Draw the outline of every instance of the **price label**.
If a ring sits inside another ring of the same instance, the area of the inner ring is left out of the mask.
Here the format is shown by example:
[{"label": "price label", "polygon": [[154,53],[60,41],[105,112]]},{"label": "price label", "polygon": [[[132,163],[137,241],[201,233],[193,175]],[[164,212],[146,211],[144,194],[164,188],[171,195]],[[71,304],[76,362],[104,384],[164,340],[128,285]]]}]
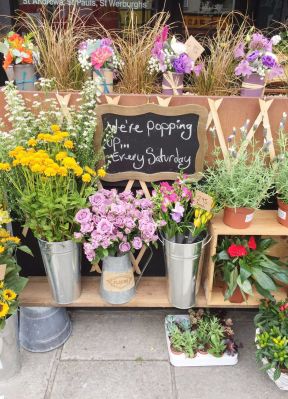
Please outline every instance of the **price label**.
[{"label": "price label", "polygon": [[193,199],[193,205],[196,207],[198,207],[208,212],[210,212],[212,208],[213,202],[213,198],[207,194],[197,190]]},{"label": "price label", "polygon": [[285,220],[286,220],[286,212],[279,208],[278,209],[278,215],[280,219]]},{"label": "price label", "polygon": [[252,221],[254,217],[254,213],[253,213],[246,215],[245,219],[245,223],[248,223]]},{"label": "price label", "polygon": [[195,62],[201,55],[204,51],[205,50],[203,46],[191,35],[187,40],[185,44],[186,48],[186,52],[189,57]]},{"label": "price label", "polygon": [[0,281],[4,280],[6,271],[6,264],[2,264],[1,266],[0,264]]}]

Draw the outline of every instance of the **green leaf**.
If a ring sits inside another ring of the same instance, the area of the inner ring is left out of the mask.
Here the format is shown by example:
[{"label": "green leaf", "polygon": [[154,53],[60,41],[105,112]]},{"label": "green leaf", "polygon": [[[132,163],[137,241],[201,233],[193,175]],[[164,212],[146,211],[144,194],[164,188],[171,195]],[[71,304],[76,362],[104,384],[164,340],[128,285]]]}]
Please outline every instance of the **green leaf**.
[{"label": "green leaf", "polygon": [[240,275],[242,282],[243,282],[248,279],[251,275],[252,274],[251,269],[248,265],[246,265],[244,261],[240,261]]},{"label": "green leaf", "polygon": [[32,256],[34,256],[31,250],[26,246],[22,245],[17,248],[17,249]]},{"label": "green leaf", "polygon": [[268,291],[275,290],[276,290],[276,287],[273,281],[269,276],[259,269],[257,268],[253,268],[253,274],[252,272],[253,277],[258,284],[262,286],[265,290],[270,290]]},{"label": "green leaf", "polygon": [[241,290],[250,295],[254,295],[253,294],[252,286],[249,280],[247,280],[241,281],[241,279],[239,275],[237,279],[237,284],[238,284]]},{"label": "green leaf", "polygon": [[278,380],[279,379],[281,375],[281,371],[279,367],[276,367],[275,370],[273,377],[274,381]]},{"label": "green leaf", "polygon": [[273,296],[271,295],[270,291],[265,289],[255,281],[254,283],[255,287],[259,294],[266,298],[268,298],[272,300],[273,300]]}]

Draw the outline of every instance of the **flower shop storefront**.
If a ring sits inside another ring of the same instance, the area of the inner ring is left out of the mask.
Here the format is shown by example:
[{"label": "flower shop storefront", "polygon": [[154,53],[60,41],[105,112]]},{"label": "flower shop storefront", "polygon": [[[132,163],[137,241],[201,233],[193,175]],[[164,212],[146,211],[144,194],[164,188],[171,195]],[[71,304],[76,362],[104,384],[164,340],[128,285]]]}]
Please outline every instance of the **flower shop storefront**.
[{"label": "flower shop storefront", "polygon": [[[175,96],[167,97],[152,95],[102,95],[101,104],[97,105],[98,123],[96,128],[95,149],[107,122],[116,123],[118,129],[124,134],[123,138],[115,136],[107,150],[112,157],[108,172],[101,180],[105,188],[117,187],[121,192],[127,184],[127,189],[141,189],[146,197],[150,199],[151,183],[175,178],[178,174],[172,171],[174,162],[177,170],[179,164],[194,175],[201,172],[204,162],[213,166],[215,145],[225,155],[231,154],[231,135],[240,135],[244,131],[249,140],[255,139],[260,147],[267,142],[274,142],[266,148],[268,157],[274,158],[277,148],[277,133],[288,103],[286,98],[268,98],[264,100],[256,98],[224,97]],[[268,253],[282,258],[287,256],[287,230],[277,220],[277,211],[267,209],[277,206],[271,202],[255,212],[252,224],[243,231],[223,223],[223,213],[216,215],[210,222],[209,232],[210,236],[205,253],[206,257],[197,270],[198,278],[195,302],[196,306],[235,307],[257,307],[262,296],[257,290],[240,303],[228,301],[223,296],[223,285],[215,273],[215,261],[212,260],[222,236],[234,236],[242,232],[249,237],[272,236],[277,242]],[[30,275],[29,283],[20,298],[23,305],[30,306],[55,306],[46,277],[39,276],[45,273],[37,244],[32,239],[31,231],[20,228],[16,223],[15,228],[25,244],[29,244],[35,255],[33,259],[24,254],[18,257],[25,275]],[[158,249],[154,248],[152,259],[137,287],[137,293],[129,302],[121,305],[131,307],[171,307],[171,300],[168,296],[162,245],[160,243]],[[88,262],[82,264],[82,291],[80,297],[66,306],[94,307],[111,306],[99,293],[100,279],[98,262],[92,268],[92,274]],[[49,99],[55,99],[64,118],[69,118],[69,114],[78,103],[79,93],[46,94],[37,92],[22,92],[21,95],[28,107],[35,103],[49,103]],[[162,125],[152,118],[146,119],[151,112],[162,116],[162,120],[180,124],[180,130],[173,125],[177,141],[165,147],[164,138],[169,144],[169,124]],[[138,274],[150,256],[149,252],[137,250],[132,259],[133,268]],[[129,131],[140,132],[136,147],[129,137]],[[275,294],[278,299],[286,297],[286,288],[280,287]],[[190,127],[190,116],[197,126],[196,130],[185,131],[184,124]],[[5,120],[5,104],[7,100],[1,93],[3,107],[2,116]],[[191,147],[186,154],[185,147],[190,143]],[[198,123],[192,118],[196,116],[200,116]],[[186,133],[188,140],[182,140]]]}]

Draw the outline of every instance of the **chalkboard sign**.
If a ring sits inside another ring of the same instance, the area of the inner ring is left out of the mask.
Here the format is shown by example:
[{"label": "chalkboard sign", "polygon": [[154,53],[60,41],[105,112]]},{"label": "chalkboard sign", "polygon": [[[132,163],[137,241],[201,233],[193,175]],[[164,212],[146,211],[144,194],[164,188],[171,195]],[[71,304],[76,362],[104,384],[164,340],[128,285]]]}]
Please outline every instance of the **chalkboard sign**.
[{"label": "chalkboard sign", "polygon": [[205,127],[207,119],[207,109],[198,105],[189,105],[165,107],[153,104],[149,104],[137,106],[121,106],[108,104],[98,106],[98,114],[99,118],[96,139],[99,145],[103,130],[108,124],[116,126],[118,132],[109,142],[105,150],[105,154],[110,156],[111,161],[105,181],[116,181],[130,179],[150,182],[165,179],[175,179],[180,170],[190,175],[196,176],[203,168],[204,157],[207,147]]}]

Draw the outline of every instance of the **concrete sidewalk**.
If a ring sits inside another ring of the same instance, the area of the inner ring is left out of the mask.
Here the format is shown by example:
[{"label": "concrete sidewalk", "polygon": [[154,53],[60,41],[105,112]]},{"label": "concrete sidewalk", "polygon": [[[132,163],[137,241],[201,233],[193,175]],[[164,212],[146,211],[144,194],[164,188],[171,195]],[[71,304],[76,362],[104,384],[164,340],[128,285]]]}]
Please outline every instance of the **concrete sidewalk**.
[{"label": "concrete sidewalk", "polygon": [[281,392],[265,373],[258,370],[255,360],[255,348],[254,343],[255,329],[253,323],[254,311],[249,310],[237,311],[229,311],[229,315],[233,318],[237,342],[242,344],[238,365],[230,367],[176,368],[169,364],[164,331],[164,317],[170,313],[178,314],[180,312],[168,310],[87,311],[75,310],[71,312],[73,323],[73,334],[62,348],[43,354],[34,354],[23,350],[22,372],[8,383],[0,383],[0,399],[20,399],[167,399],[276,399],[287,398],[287,392]]}]

